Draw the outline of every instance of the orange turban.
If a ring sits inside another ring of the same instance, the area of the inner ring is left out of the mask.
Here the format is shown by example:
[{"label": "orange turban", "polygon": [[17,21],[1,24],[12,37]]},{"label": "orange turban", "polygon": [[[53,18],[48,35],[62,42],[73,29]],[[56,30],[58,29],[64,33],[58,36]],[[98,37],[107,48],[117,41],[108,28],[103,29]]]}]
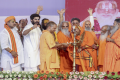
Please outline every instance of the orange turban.
[{"label": "orange turban", "polygon": [[15,19],[15,17],[14,16],[10,16],[5,19],[5,24],[8,24],[6,23],[12,19],[16,20]]},{"label": "orange turban", "polygon": [[[91,22],[88,20],[84,22],[82,28],[85,29],[85,24],[86,22],[90,22],[90,25],[91,25]],[[90,27],[91,27],[91,26],[90,26]]]}]

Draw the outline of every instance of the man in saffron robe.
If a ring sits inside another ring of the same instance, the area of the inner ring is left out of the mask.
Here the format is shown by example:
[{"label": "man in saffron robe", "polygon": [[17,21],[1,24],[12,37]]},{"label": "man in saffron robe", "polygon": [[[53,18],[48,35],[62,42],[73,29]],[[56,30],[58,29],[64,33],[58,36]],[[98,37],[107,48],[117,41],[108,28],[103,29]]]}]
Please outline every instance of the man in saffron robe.
[{"label": "man in saffron robe", "polygon": [[[97,49],[97,47],[98,46],[94,45],[94,38],[91,32],[87,31],[85,31],[82,33],[79,32],[82,31],[78,28],[76,28],[75,31],[76,31],[76,35],[78,35],[83,36],[83,39],[82,40],[83,40],[80,45],[80,47],[78,47],[78,54],[80,54],[82,58],[83,64],[84,62],[84,66],[86,70],[87,71],[93,71],[97,70],[97,54],[95,49]],[[79,40],[80,42],[81,40],[80,39],[82,38],[78,38]],[[82,64],[79,65],[82,67],[83,70]],[[81,71],[80,69],[79,71]],[[84,36],[83,35],[84,33]]]},{"label": "man in saffron robe", "polygon": [[90,31],[94,37],[95,44],[97,44],[98,40],[96,36],[95,32],[92,31],[92,28],[94,24],[93,14],[92,16],[93,9],[89,8],[88,11],[88,12],[90,16],[90,21],[88,20],[84,21],[83,26],[82,26],[84,30],[85,28],[85,31]]},{"label": "man in saffron robe", "polygon": [[[82,71],[93,71],[97,70],[97,56],[95,48],[96,50],[97,48],[98,47],[94,45],[94,38],[92,34],[90,33],[92,32],[86,31],[82,28],[79,26],[78,25],[75,29],[76,37],[76,42],[78,43],[76,49],[77,50],[76,53],[76,61],[75,61],[78,66],[79,64],[79,72]],[[73,52],[73,48],[74,47],[70,46],[66,49],[68,50],[70,59],[73,61],[73,56],[72,58]]]},{"label": "man in saffron robe", "polygon": [[[52,72],[55,72],[55,69],[60,68],[59,63],[58,55],[57,52],[57,48],[62,47],[60,46],[64,46],[64,43],[60,44],[56,44],[54,38],[54,36],[52,35],[55,31],[57,27],[57,26],[53,21],[52,23],[51,21],[47,23],[46,28],[47,26],[46,30],[43,31],[43,33],[40,38],[40,59],[41,65],[40,66],[40,70]],[[66,42],[65,46],[67,44]]]},{"label": "man in saffron robe", "polygon": [[112,30],[110,30],[111,35],[109,36],[111,37],[107,37],[106,42],[107,40],[105,53],[104,62],[103,71],[117,72],[120,71],[120,67],[119,69],[120,63],[120,27],[119,29],[120,25],[120,19],[116,19],[114,22],[114,28],[113,26]]},{"label": "man in saffron robe", "polygon": [[[64,72],[68,72],[68,73],[72,71],[73,67],[73,65],[72,67],[73,63],[71,59],[69,58],[69,54],[67,50],[65,49],[69,46],[64,46],[66,47],[62,47],[60,50],[60,72],[63,71]],[[72,38],[69,31],[69,23],[66,21],[64,21],[60,24],[59,29],[60,30],[57,35],[58,41],[60,43],[68,43],[72,42]]]},{"label": "man in saffron robe", "polygon": [[99,71],[102,72],[103,72],[103,68],[104,64],[103,66],[104,62],[104,58],[106,46],[106,39],[109,34],[110,28],[110,26],[106,25],[101,28],[101,33],[99,41],[99,46],[98,57],[98,61]]},{"label": "man in saffron robe", "polygon": [[[85,21],[84,25],[83,23],[83,29],[85,26],[85,31],[90,32],[92,34],[94,43],[93,46],[99,47],[98,46],[98,40],[95,34],[91,29],[91,22],[89,21]],[[95,61],[94,64],[95,69],[97,70],[97,51],[98,50],[94,49],[93,50],[91,53],[91,55],[93,55],[92,57],[94,57],[93,61],[94,60]],[[92,40],[91,39],[91,41],[92,41]],[[86,44],[87,44],[87,43],[86,42]],[[89,44],[89,43],[88,42],[88,44]],[[92,50],[92,49],[91,48],[91,50]],[[94,55],[94,54],[95,54],[96,55]]]},{"label": "man in saffron robe", "polygon": [[2,30],[2,32],[0,34],[0,42],[2,50],[1,63],[1,69],[2,67],[4,71],[8,71],[6,70],[13,71],[22,71],[21,64],[25,63],[24,62],[23,47],[20,37],[17,31],[17,28],[15,27],[16,23],[15,18],[14,16],[10,16],[6,18],[5,21],[4,30]]}]

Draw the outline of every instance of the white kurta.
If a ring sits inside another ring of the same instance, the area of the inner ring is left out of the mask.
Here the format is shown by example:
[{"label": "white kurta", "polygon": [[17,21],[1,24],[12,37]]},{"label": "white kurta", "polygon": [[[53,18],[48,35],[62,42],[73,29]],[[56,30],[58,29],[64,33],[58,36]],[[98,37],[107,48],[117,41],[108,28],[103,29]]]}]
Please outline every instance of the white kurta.
[{"label": "white kurta", "polygon": [[[24,53],[25,59],[24,57],[25,61],[25,62],[23,66],[26,67],[30,68],[37,67],[39,64],[40,66],[40,46],[39,48],[40,42],[40,37],[42,33],[39,27],[36,28],[30,31],[27,35],[23,35],[24,37],[23,43],[24,45]],[[32,28],[30,27],[34,27],[33,26],[32,22],[31,24],[29,24],[24,28],[23,32],[26,30]]]},{"label": "white kurta", "polygon": [[12,49],[11,45],[10,38],[8,31],[6,29],[2,30],[0,36],[0,40],[2,51],[1,62],[1,66],[2,68],[6,68],[7,67],[7,63],[9,62],[11,67],[12,68],[16,67],[23,63],[24,63],[23,47],[20,37],[16,29],[16,27],[12,29],[11,29],[15,38],[17,49],[18,57],[18,61],[20,61],[16,64],[15,65],[13,59],[14,61],[14,59],[11,54],[10,52],[9,54],[9,52],[5,50],[5,48],[9,48],[8,47]]}]

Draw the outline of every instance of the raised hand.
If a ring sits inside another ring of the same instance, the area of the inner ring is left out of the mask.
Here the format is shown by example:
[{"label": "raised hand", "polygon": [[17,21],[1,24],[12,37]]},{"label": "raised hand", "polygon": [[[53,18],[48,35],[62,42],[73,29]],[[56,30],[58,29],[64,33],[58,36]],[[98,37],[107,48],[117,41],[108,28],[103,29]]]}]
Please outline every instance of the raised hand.
[{"label": "raised hand", "polygon": [[58,14],[60,14],[62,12],[59,10],[57,10]]},{"label": "raised hand", "polygon": [[89,14],[92,15],[93,9],[91,8],[89,8],[88,11]]},{"label": "raised hand", "polygon": [[43,6],[38,6],[37,9],[37,11],[42,11],[43,10]]},{"label": "raised hand", "polygon": [[65,13],[65,9],[61,9],[61,14],[64,14]]},{"label": "raised hand", "polygon": [[57,10],[58,14],[64,15],[63,14],[65,13],[65,9],[61,9],[61,11],[59,10]]}]

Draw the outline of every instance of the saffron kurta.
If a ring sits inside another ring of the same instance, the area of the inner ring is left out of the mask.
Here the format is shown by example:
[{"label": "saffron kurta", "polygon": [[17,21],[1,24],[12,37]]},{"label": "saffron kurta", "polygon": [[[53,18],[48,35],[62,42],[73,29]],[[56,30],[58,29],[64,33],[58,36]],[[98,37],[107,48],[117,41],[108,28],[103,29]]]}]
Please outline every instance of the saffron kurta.
[{"label": "saffron kurta", "polygon": [[102,73],[103,70],[104,58],[106,46],[106,39],[104,40],[99,40],[99,46],[98,57],[98,61],[99,71],[101,71]]},{"label": "saffron kurta", "polygon": [[51,72],[55,72],[56,67],[57,68],[60,68],[59,64],[59,60],[57,52],[57,48],[51,48],[54,47],[56,44],[53,36],[49,31],[45,30],[44,29],[43,33],[40,38],[40,63],[41,61],[40,69],[46,71],[46,70]]}]

